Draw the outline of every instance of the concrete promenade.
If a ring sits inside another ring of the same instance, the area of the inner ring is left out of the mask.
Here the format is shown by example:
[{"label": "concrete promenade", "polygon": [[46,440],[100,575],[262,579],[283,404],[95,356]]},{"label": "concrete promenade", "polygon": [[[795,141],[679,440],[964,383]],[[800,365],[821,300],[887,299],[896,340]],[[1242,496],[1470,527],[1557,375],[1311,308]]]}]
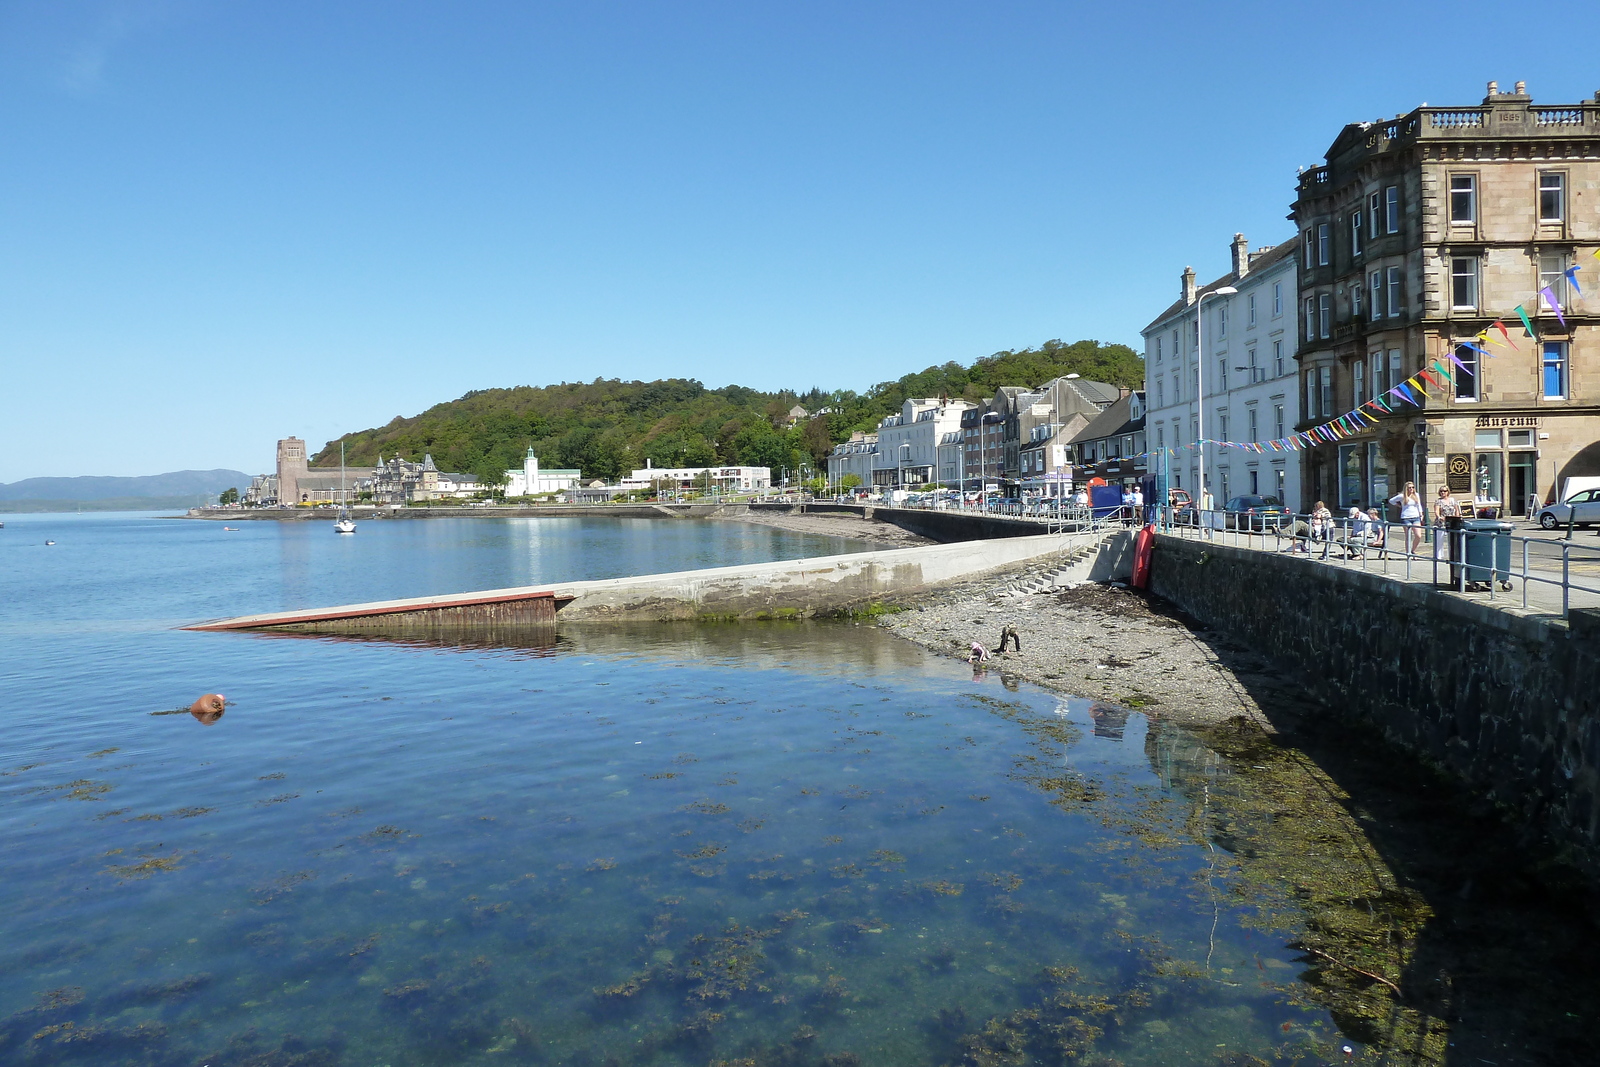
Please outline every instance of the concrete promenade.
[{"label": "concrete promenade", "polygon": [[190,630],[293,630],[302,632],[357,633],[424,623],[431,634],[456,625],[464,628],[487,623],[545,625],[559,622],[766,619],[799,618],[847,614],[888,598],[1032,560],[1044,566],[1100,544],[1107,534],[1038,535],[1013,537],[612,579],[594,580],[255,615],[195,624]]}]

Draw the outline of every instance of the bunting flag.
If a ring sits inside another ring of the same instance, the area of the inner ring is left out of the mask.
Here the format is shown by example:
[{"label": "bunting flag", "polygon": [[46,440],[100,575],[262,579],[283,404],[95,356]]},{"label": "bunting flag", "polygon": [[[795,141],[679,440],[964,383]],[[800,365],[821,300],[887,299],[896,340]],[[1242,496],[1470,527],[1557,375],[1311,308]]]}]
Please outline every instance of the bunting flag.
[{"label": "bunting flag", "polygon": [[1520,347],[1515,345],[1504,323],[1500,319],[1491,325],[1499,330],[1505,339],[1505,343],[1515,350],[1520,351]]},{"label": "bunting flag", "polygon": [[1565,319],[1560,306],[1556,299],[1551,287],[1547,286],[1540,290],[1539,294],[1555,314],[1564,328],[1566,327]]},{"label": "bunting flag", "polygon": [[1572,286],[1575,292],[1582,297],[1582,292],[1577,281],[1577,275],[1580,269],[1577,265],[1567,269],[1563,275]]},{"label": "bunting flag", "polygon": [[[1495,358],[1495,354],[1483,348],[1468,342],[1462,342],[1460,347],[1466,347],[1487,357],[1491,358]],[[1460,361],[1451,352],[1450,359],[1459,365]]]},{"label": "bunting flag", "polygon": [[1530,338],[1537,341],[1538,336],[1522,304],[1518,305],[1515,310],[1522,322]]}]

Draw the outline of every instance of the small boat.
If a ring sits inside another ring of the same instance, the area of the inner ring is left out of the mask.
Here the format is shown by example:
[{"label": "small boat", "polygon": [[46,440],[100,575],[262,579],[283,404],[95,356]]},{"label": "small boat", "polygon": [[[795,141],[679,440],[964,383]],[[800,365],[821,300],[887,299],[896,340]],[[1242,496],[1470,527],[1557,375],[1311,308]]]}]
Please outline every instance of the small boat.
[{"label": "small boat", "polygon": [[52,546],[57,543],[53,540],[46,540],[45,543],[46,546]]},{"label": "small boat", "polygon": [[339,534],[354,534],[356,530],[356,525],[350,514],[347,504],[345,481],[345,446],[341,440],[341,505],[338,518],[334,525],[335,532]]}]

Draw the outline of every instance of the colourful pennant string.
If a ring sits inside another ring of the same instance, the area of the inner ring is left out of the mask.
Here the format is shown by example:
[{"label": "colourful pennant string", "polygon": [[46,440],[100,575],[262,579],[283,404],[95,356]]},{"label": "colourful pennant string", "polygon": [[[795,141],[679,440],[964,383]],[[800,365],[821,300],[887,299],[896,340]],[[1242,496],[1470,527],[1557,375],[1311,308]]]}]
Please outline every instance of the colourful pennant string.
[{"label": "colourful pennant string", "polygon": [[1515,310],[1522,322],[1530,338],[1537,341],[1538,336],[1527,314],[1523,305],[1518,305]]},{"label": "colourful pennant string", "polygon": [[1564,329],[1566,324],[1562,310],[1554,295],[1552,288],[1547,286],[1540,290],[1539,294],[1546,302],[1550,308],[1556,315]]},{"label": "colourful pennant string", "polygon": [[1577,275],[1580,269],[1578,266],[1572,266],[1565,271],[1563,275],[1572,286],[1575,292],[1582,297],[1582,292],[1577,281]]},{"label": "colourful pennant string", "polygon": [[1493,328],[1497,328],[1505,339],[1505,343],[1515,350],[1520,351],[1519,346],[1516,346],[1509,333],[1504,323],[1500,320],[1496,320],[1496,322],[1492,324]]}]

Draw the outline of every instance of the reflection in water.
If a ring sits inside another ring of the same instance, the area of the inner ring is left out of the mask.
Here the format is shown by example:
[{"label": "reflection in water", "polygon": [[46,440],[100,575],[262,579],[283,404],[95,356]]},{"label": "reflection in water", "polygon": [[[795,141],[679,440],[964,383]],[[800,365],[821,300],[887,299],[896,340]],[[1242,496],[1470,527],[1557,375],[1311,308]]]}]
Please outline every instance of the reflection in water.
[{"label": "reflection in water", "polygon": [[1090,704],[1089,713],[1094,723],[1094,732],[1096,736],[1112,740],[1122,741],[1128,720],[1130,710],[1098,701]]}]

